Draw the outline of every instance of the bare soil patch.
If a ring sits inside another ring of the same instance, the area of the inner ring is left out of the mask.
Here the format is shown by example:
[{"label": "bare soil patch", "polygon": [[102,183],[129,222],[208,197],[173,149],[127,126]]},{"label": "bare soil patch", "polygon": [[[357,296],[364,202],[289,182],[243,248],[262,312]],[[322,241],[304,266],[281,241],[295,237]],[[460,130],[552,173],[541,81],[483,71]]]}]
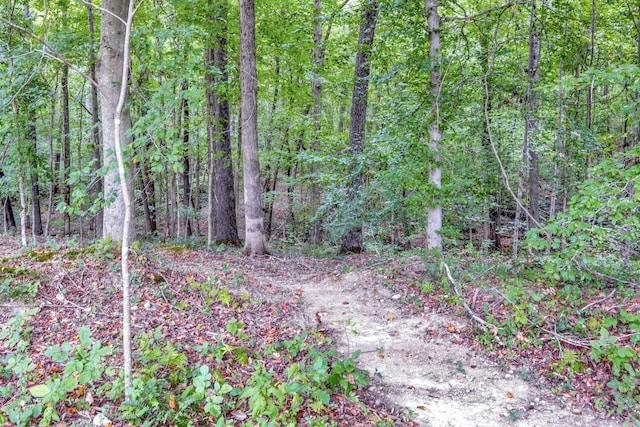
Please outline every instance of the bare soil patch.
[{"label": "bare soil patch", "polygon": [[[332,401],[337,408],[331,415],[338,426],[370,425],[376,417],[399,426],[465,427],[470,426],[621,426],[622,422],[576,404],[577,400],[555,396],[549,390],[549,385],[523,367],[510,367],[504,361],[488,359],[473,338],[472,325],[463,312],[426,303],[415,309],[405,287],[394,285],[396,278],[385,276],[379,267],[391,260],[362,255],[333,259],[321,259],[293,254],[282,254],[266,258],[246,258],[234,250],[216,254],[177,248],[154,248],[134,253],[132,268],[135,274],[134,330],[136,334],[159,330],[169,339],[182,346],[195,364],[199,356],[191,349],[214,337],[224,337],[226,323],[232,315],[243,322],[259,348],[262,343],[290,339],[305,330],[315,328],[332,339],[339,352],[346,357],[359,352],[358,365],[370,373],[373,384],[359,394],[368,409],[342,398]],[[64,248],[42,257],[19,257],[20,251],[15,243],[5,241],[0,246],[0,257],[7,268],[19,267],[37,271],[41,282],[36,301],[28,304],[40,309],[31,326],[31,356],[36,363],[42,362],[43,379],[53,367],[42,355],[48,345],[76,340],[78,327],[87,325],[96,339],[118,346],[120,322],[116,251],[111,258],[71,256],[72,249]],[[214,306],[189,287],[191,283],[223,283],[238,299],[241,310],[235,312],[227,305]],[[24,306],[4,303],[0,312],[2,325]],[[94,415],[90,410],[85,414],[68,414],[61,426],[76,423]],[[232,358],[223,367],[230,375],[243,371]],[[96,398],[93,411],[110,402]],[[251,295],[251,301],[238,297],[243,293]],[[7,351],[0,342],[0,355]]]}]

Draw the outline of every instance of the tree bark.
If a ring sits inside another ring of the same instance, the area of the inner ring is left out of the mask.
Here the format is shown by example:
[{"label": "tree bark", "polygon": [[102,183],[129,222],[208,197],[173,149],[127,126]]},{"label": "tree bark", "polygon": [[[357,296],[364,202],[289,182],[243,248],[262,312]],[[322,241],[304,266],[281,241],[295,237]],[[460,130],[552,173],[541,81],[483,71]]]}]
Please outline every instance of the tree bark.
[{"label": "tree bark", "polygon": [[268,253],[265,241],[263,213],[261,198],[260,170],[258,153],[257,80],[255,35],[255,19],[254,0],[240,0],[240,69],[242,141],[244,175],[245,227],[245,239],[244,254],[249,255],[262,255]]},{"label": "tree bark", "polygon": [[[121,84],[123,79],[122,72],[124,64],[125,24],[127,17],[128,0],[103,0],[102,8],[112,13],[102,13],[100,56],[97,67],[97,75],[101,98],[104,165],[109,166],[104,178],[104,190],[105,204],[103,220],[103,237],[116,241],[122,241],[124,230],[124,219],[126,211],[125,201],[115,166],[116,114],[116,108],[119,99]],[[127,133],[131,126],[130,114],[128,109],[123,109],[120,119],[119,133],[118,137],[122,143],[124,149],[129,143]],[[127,186],[131,191],[131,182],[127,179]],[[130,166],[124,165],[127,170]]]},{"label": "tree bark", "polygon": [[340,249],[340,253],[359,253],[364,251],[364,245],[362,221],[362,204],[360,195],[364,188],[364,178],[363,169],[364,165],[360,164],[364,148],[370,67],[369,59],[374,39],[378,6],[377,0],[367,0],[364,6],[358,41],[358,49],[355,61],[354,82],[351,107],[351,115],[349,133],[349,143],[350,155],[357,163],[357,169],[348,189],[347,200],[351,210],[351,226],[343,237]]},{"label": "tree bark", "polygon": [[[70,147],[70,124],[68,76],[69,76],[69,67],[64,64],[62,71],[61,83],[62,89],[62,99],[63,105],[62,110],[63,120],[63,124],[62,175],[61,179],[63,200],[66,206],[70,207],[71,204],[69,180],[70,167],[71,165],[70,158],[71,154]],[[64,223],[63,234],[68,237],[71,231],[70,220],[70,216],[68,210],[63,211],[63,219]]]},{"label": "tree bark", "polygon": [[[311,145],[312,152],[319,152],[320,148],[321,115],[322,111],[322,82],[319,73],[323,63],[324,56],[322,22],[321,20],[323,4],[321,0],[314,0],[314,39],[313,62],[312,91],[313,100],[312,113],[312,119],[314,131],[314,135]],[[309,171],[313,181],[311,185],[311,203],[312,215],[314,216],[310,242],[317,245],[322,244],[323,236],[322,218],[316,214],[320,205],[320,190],[318,182],[314,175],[316,167],[313,163]]]},{"label": "tree bark", "polygon": [[529,167],[529,179],[528,183],[529,197],[529,211],[531,215],[528,218],[528,229],[534,228],[536,223],[539,223],[539,191],[540,187],[539,166],[539,156],[535,147],[535,143],[537,140],[537,121],[536,117],[540,102],[540,95],[536,88],[539,78],[539,70],[541,50],[540,43],[536,21],[536,0],[533,0],[531,6],[529,38],[528,81],[528,89],[525,122],[525,138],[527,138],[526,144],[529,149],[528,153]]},{"label": "tree bark", "polygon": [[[438,13],[436,0],[425,0],[425,5],[427,12],[427,20],[430,42],[430,48],[429,55],[431,66],[430,78],[431,92],[432,122],[429,127],[429,147],[434,155],[434,163],[429,170],[429,182],[438,191],[441,187],[442,169],[440,163],[440,147],[442,136],[440,125],[441,119],[440,114],[441,68],[441,48],[440,25],[440,17]],[[438,202],[428,208],[426,239],[428,249],[442,252],[442,239],[440,232],[442,225],[442,207]]]},{"label": "tree bark", "polygon": [[185,97],[182,102],[183,126],[183,170],[182,174],[183,194],[182,200],[183,212],[183,221],[182,228],[184,231],[184,237],[187,238],[192,235],[191,216],[192,205],[191,201],[190,162],[189,154],[190,136],[190,111],[186,93],[189,89],[185,81],[182,89]]},{"label": "tree bark", "polygon": [[218,23],[213,48],[205,50],[205,59],[207,66],[206,80],[208,84],[207,95],[207,103],[209,110],[210,147],[211,157],[210,161],[213,174],[213,187],[208,191],[213,192],[213,198],[209,203],[214,203],[213,212],[214,228],[213,239],[218,243],[236,245],[240,243],[238,235],[236,216],[236,195],[234,187],[234,176],[231,149],[230,114],[228,97],[225,90],[229,82],[227,67],[227,32],[228,6],[225,0],[218,3],[214,19]]},{"label": "tree bark", "polygon": [[[3,200],[4,221],[4,232],[6,232],[10,229],[16,227],[15,215],[14,214],[10,197],[6,196]],[[5,176],[2,170],[0,170],[0,179]]]},{"label": "tree bark", "polygon": [[[100,147],[100,132],[99,123],[100,125],[98,98],[98,89],[95,85],[91,85],[91,105],[92,127],[92,142],[93,146],[95,167],[94,167],[96,183],[94,194],[97,196],[103,193],[103,179],[98,172],[102,166],[102,155]],[[93,8],[91,0],[88,0],[86,4],[87,8],[88,22],[88,27],[91,39],[91,48],[89,69],[91,78],[97,82],[96,71],[95,32],[93,13]],[[102,237],[103,233],[103,209],[101,206],[96,213],[95,218],[95,238]]]},{"label": "tree bark", "polygon": [[30,161],[31,165],[30,182],[31,180],[32,212],[32,234],[35,242],[35,236],[43,234],[42,218],[41,213],[39,184],[37,158],[37,145],[36,116],[35,111],[31,107],[29,111],[28,130],[28,139],[31,145]]}]

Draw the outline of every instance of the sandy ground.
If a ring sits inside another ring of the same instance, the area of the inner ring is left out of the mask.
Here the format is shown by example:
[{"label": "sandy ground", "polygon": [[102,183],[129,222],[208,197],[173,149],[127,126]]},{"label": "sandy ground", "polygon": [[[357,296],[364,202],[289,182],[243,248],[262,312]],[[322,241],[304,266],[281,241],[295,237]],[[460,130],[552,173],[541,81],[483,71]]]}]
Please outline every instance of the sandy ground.
[{"label": "sandy ground", "polygon": [[460,338],[460,333],[471,326],[468,319],[451,317],[436,313],[408,314],[401,306],[401,296],[393,293],[386,287],[374,286],[368,278],[370,272],[361,270],[326,276],[311,275],[297,278],[255,277],[260,282],[269,280],[273,286],[301,294],[301,305],[305,320],[309,324],[330,330],[340,353],[347,357],[357,350],[362,351],[357,361],[360,367],[368,371],[375,380],[373,386],[381,395],[398,404],[407,407],[420,425],[436,427],[561,426],[619,426],[623,424],[590,410],[573,408],[540,384],[505,366],[500,366],[484,357],[479,351]]}]

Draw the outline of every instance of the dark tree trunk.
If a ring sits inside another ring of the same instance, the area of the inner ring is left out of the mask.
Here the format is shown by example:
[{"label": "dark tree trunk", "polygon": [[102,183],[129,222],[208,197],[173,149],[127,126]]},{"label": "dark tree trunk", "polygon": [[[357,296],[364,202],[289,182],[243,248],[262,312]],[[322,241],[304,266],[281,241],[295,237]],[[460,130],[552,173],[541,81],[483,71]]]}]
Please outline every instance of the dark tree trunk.
[{"label": "dark tree trunk", "polygon": [[229,104],[227,94],[225,90],[228,84],[227,61],[227,27],[228,7],[226,2],[219,2],[214,19],[219,23],[213,49],[207,49],[205,53],[207,68],[206,80],[208,84],[207,95],[209,114],[211,165],[215,178],[212,189],[215,202],[213,213],[214,227],[214,240],[218,243],[236,245],[240,243],[238,235],[236,216],[236,195],[234,187],[234,176],[231,149]]},{"label": "dark tree trunk", "polygon": [[[61,81],[63,100],[63,150],[62,155],[63,159],[61,185],[62,183],[62,189],[63,201],[67,206],[71,206],[71,193],[69,183],[69,176],[71,163],[70,138],[70,125],[69,102],[69,89],[68,84],[69,68],[66,64],[63,68]],[[68,211],[63,212],[64,227],[63,232],[65,236],[69,236],[71,231],[70,218]]]},{"label": "dark tree trunk", "polygon": [[[185,234],[184,237],[186,238],[192,235],[191,217],[192,213],[191,193],[190,170],[189,146],[190,142],[190,113],[188,100],[185,98],[183,101],[183,145],[184,149],[183,158],[183,171],[182,175],[183,191],[183,229]],[[186,92],[188,89],[186,82],[183,87],[186,97]]]},{"label": "dark tree trunk", "polygon": [[[15,218],[12,207],[11,200],[9,196],[8,196],[3,199],[3,206],[6,229],[16,228],[16,223]],[[4,173],[0,169],[0,179],[4,177]]]},{"label": "dark tree trunk", "polygon": [[[358,42],[358,49],[355,62],[355,77],[352,97],[350,127],[349,132],[349,144],[351,158],[358,162],[364,150],[364,142],[365,136],[369,78],[370,70],[369,58],[374,39],[378,4],[376,0],[369,0],[365,2]],[[356,164],[356,169],[348,190],[347,202],[351,213],[351,225],[344,237],[343,235],[340,251],[342,253],[352,252],[359,253],[364,250],[362,219],[361,193],[364,188],[363,164]]]}]

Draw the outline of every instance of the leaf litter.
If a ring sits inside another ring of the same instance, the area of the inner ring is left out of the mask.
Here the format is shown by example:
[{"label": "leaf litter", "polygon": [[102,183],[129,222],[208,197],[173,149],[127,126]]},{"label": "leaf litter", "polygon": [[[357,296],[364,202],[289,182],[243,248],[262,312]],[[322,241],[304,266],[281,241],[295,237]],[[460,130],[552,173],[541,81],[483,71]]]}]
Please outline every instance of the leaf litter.
[{"label": "leaf litter", "polygon": [[[339,394],[332,396],[330,419],[340,426],[374,425],[377,419],[398,426],[564,426],[623,426],[622,420],[593,411],[576,396],[551,394],[549,382],[525,366],[511,366],[498,350],[488,354],[475,339],[472,325],[462,311],[415,292],[414,278],[425,273],[418,267],[393,269],[382,268],[395,261],[367,255],[323,259],[288,253],[266,258],[246,258],[234,250],[218,253],[157,247],[134,252],[132,267],[134,274],[133,335],[155,332],[182,348],[192,365],[202,361],[195,347],[220,338],[234,339],[226,327],[232,319],[242,323],[257,350],[264,344],[289,340],[313,328],[328,338],[344,358],[359,350],[358,366],[370,373],[371,385],[357,392],[362,404],[356,403]],[[50,257],[24,257],[14,242],[5,238],[0,243],[2,268],[19,267],[38,273],[40,282],[36,297],[27,302],[3,302],[0,312],[3,327],[17,311],[36,306],[39,312],[32,319],[29,352],[42,381],[61,368],[43,354],[50,345],[78,341],[78,330],[87,325],[93,339],[117,348],[120,344],[120,295],[117,251],[107,252],[108,256],[76,255],[78,249],[63,247]],[[240,385],[246,380],[246,370],[239,357],[225,359],[225,370]],[[59,425],[71,425],[85,419],[87,415],[68,410]],[[95,412],[105,405],[118,406],[103,396],[90,395],[91,409]],[[282,372],[287,362],[276,357],[265,359],[267,370]],[[230,415],[240,423],[248,415],[240,407]],[[117,354],[110,362],[117,369],[122,362]],[[214,299],[205,290],[209,288],[219,289]],[[0,356],[9,350],[0,341]]]}]

